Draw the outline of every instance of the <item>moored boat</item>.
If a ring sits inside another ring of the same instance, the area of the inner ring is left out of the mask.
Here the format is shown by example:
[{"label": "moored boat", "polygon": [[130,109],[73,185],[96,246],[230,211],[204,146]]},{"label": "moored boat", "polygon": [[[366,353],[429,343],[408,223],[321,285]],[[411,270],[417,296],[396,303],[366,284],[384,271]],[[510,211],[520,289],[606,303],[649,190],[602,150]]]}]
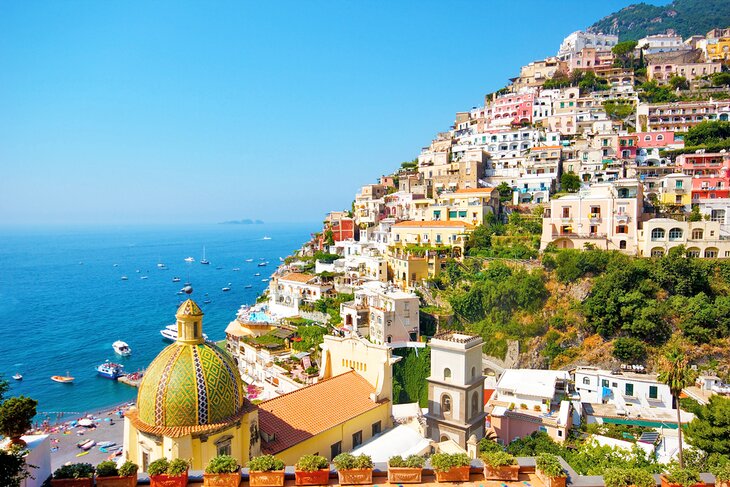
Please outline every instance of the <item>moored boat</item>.
[{"label": "moored boat", "polygon": [[203,247],[203,256],[201,260],[200,259],[200,264],[204,265],[208,265],[211,263],[206,259],[205,254],[205,247]]},{"label": "moored boat", "polygon": [[269,263],[265,261],[264,262],[260,262],[257,264],[259,267],[263,267],[267,265]]},{"label": "moored boat", "polygon": [[61,383],[72,383],[75,379],[72,375],[71,377],[69,373],[67,370],[67,374],[65,376],[57,375],[51,376],[51,380]]},{"label": "moored boat", "polygon": [[178,277],[173,277],[172,282],[180,282],[180,278]]},{"label": "moored boat", "polygon": [[16,374],[12,376],[13,379],[18,381],[23,379],[23,377],[20,373],[16,373]]},{"label": "moored boat", "polygon": [[184,259],[185,262],[193,262],[195,261],[193,257],[189,256]]},{"label": "moored boat", "polygon": [[128,277],[127,276],[121,276],[121,280],[126,280],[124,281],[128,280]]},{"label": "moored boat", "polygon": [[[169,324],[164,329],[160,330],[160,333],[164,339],[173,342],[177,341],[178,335],[177,324]],[[203,332],[203,338],[208,341],[208,336]]]},{"label": "moored boat", "polygon": [[123,375],[123,365],[107,361],[101,364],[96,368],[97,372],[100,377],[108,378],[114,380],[116,380],[119,376]]},{"label": "moored boat", "polygon": [[131,349],[127,343],[123,341],[117,340],[111,345],[116,353],[122,356],[128,356],[132,353]]}]

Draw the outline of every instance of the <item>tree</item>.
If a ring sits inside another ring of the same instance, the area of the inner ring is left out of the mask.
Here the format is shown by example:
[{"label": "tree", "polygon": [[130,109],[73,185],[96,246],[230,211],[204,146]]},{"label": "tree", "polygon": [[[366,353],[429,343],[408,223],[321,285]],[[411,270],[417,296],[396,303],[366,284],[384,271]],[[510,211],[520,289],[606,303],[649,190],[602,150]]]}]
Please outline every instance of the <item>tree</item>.
[{"label": "tree", "polygon": [[643,362],[647,352],[646,347],[641,340],[631,337],[620,337],[615,340],[613,344],[613,354],[616,358],[625,362],[634,364]]},{"label": "tree", "polygon": [[615,59],[614,63],[615,67],[630,68],[634,68],[634,50],[639,42],[633,40],[617,43],[612,49]]},{"label": "tree", "polygon": [[703,406],[697,411],[695,419],[688,425],[686,431],[688,442],[693,446],[700,449],[709,454],[714,453],[727,456],[730,455],[730,398],[715,395],[711,397],[708,405]]},{"label": "tree", "polygon": [[679,462],[680,468],[684,468],[683,450],[682,443],[682,429],[679,403],[679,397],[683,389],[693,383],[694,379],[694,375],[689,366],[689,362],[687,357],[678,343],[672,343],[667,348],[660,362],[660,369],[659,380],[668,386],[676,404],[679,447]]},{"label": "tree", "polygon": [[500,202],[509,202],[512,198],[513,189],[506,182],[502,182],[496,187],[499,192],[500,196]]},{"label": "tree", "polygon": [[6,394],[10,387],[8,381],[6,380],[1,376],[0,377],[0,401],[1,403],[4,399],[4,395]]},{"label": "tree", "polygon": [[720,72],[712,74],[712,84],[715,86],[730,86],[730,72]]},{"label": "tree", "polygon": [[0,449],[0,485],[7,487],[20,487],[24,479],[31,477],[30,468],[37,468],[37,466],[27,464],[26,459],[27,451],[22,446],[14,445],[7,449]]},{"label": "tree", "polygon": [[687,90],[690,86],[688,80],[682,76],[675,75],[671,76],[668,82],[672,89],[675,90],[679,89],[682,90]]},{"label": "tree", "polygon": [[726,121],[704,121],[688,130],[684,138],[686,146],[698,146],[713,143],[719,143],[725,141],[730,138],[730,122]]},{"label": "tree", "polygon": [[32,420],[36,413],[36,409],[38,402],[34,399],[23,396],[9,398],[0,405],[0,433],[12,439],[17,439],[30,429],[32,425]]},{"label": "tree", "polygon": [[565,191],[572,192],[576,192],[580,189],[581,181],[578,175],[571,171],[563,173],[561,177],[561,189]]}]

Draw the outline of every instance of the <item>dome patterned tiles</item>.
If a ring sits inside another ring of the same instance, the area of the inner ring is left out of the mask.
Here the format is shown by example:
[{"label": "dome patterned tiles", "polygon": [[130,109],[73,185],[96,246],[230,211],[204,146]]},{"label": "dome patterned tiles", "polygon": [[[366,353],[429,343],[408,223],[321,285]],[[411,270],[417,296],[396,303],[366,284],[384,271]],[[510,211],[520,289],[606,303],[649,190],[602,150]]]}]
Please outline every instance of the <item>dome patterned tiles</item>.
[{"label": "dome patterned tiles", "polygon": [[188,299],[180,305],[176,313],[176,316],[203,316],[203,313],[199,306],[192,299]]}]

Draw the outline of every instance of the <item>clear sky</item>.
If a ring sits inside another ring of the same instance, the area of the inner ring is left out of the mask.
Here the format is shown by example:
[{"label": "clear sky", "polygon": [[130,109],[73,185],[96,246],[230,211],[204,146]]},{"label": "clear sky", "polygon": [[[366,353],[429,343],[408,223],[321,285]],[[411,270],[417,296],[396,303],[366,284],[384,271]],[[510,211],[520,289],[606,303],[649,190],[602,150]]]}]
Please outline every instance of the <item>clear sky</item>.
[{"label": "clear sky", "polygon": [[359,187],[396,168],[401,161],[414,158],[435,134],[453,123],[454,113],[481,104],[484,94],[504,86],[523,64],[555,53],[563,37],[632,2],[627,0],[391,1],[114,1],[0,0],[0,224],[93,223],[212,223],[228,219],[259,218],[268,221],[319,221],[328,210],[348,208]]}]

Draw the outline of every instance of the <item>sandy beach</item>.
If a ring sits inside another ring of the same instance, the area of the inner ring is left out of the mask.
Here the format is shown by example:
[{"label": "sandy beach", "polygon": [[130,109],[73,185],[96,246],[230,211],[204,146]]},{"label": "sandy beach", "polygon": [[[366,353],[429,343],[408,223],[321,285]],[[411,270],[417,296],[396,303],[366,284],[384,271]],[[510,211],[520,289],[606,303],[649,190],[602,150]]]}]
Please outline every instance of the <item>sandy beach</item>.
[{"label": "sandy beach", "polygon": [[[32,433],[49,434],[51,443],[51,465],[53,470],[67,463],[85,462],[94,465],[109,458],[113,451],[122,446],[123,440],[123,426],[124,422],[123,413],[130,406],[129,404],[96,413],[89,413],[84,416],[56,424],[35,429]],[[96,445],[89,449],[87,454],[77,456],[85,451],[77,447],[77,443],[85,439],[92,440],[98,443],[107,441],[114,442],[115,446],[109,447],[105,453]],[[79,426],[78,422],[84,419],[89,420],[82,423],[91,426]]]}]

